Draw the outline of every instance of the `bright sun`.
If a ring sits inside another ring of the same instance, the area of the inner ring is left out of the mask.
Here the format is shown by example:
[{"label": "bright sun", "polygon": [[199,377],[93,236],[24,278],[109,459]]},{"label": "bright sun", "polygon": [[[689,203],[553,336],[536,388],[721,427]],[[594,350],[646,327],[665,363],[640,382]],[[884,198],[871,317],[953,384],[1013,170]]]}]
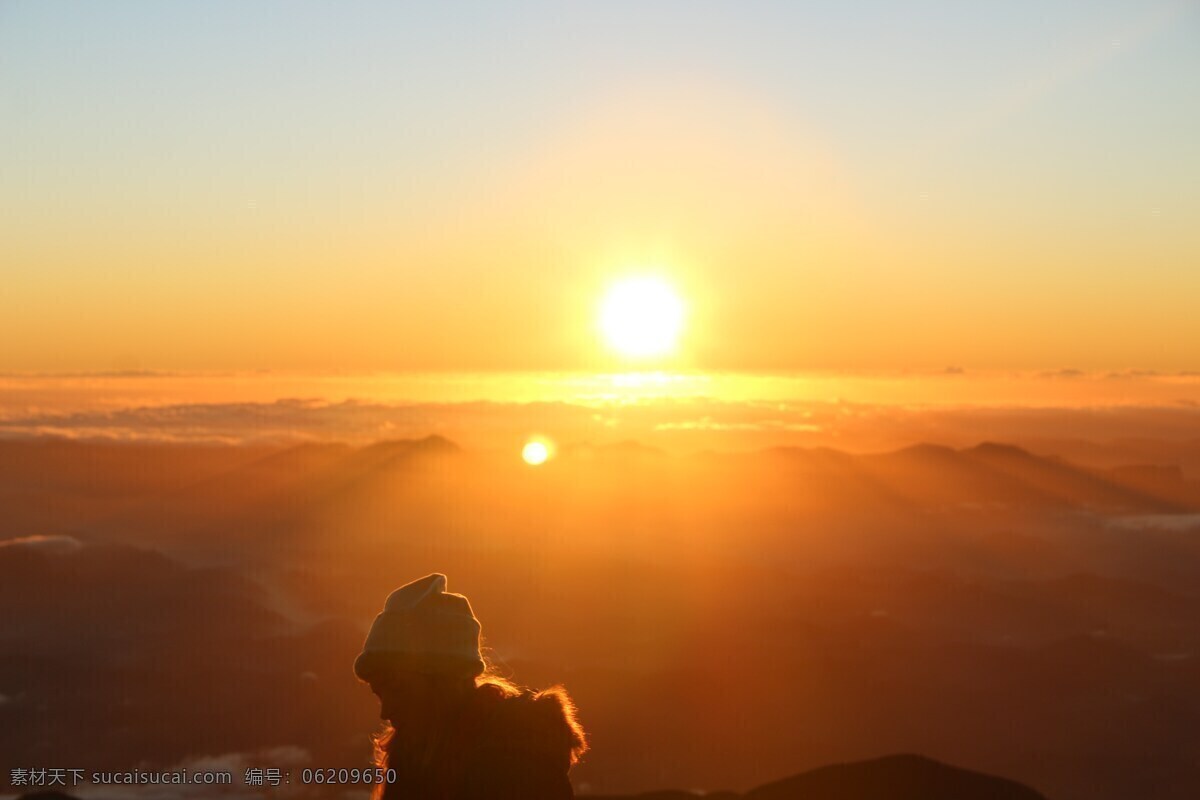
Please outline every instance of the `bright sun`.
[{"label": "bright sun", "polygon": [[673,351],[682,328],[684,316],[684,304],[672,287],[660,278],[647,276],[624,279],[613,286],[605,297],[601,310],[600,327],[608,344],[621,354],[632,357],[644,357],[665,355]]}]

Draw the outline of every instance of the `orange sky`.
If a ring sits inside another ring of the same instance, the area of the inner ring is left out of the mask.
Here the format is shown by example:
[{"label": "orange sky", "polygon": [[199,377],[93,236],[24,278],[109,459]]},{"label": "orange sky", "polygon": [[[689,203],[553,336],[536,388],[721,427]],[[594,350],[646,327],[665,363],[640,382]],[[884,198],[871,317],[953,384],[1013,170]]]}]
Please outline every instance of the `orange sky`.
[{"label": "orange sky", "polygon": [[[8,59],[0,84],[8,109],[0,137],[9,167],[0,191],[0,342],[0,370],[220,369],[347,370],[620,370],[632,367],[607,351],[596,335],[595,313],[608,284],[649,268],[671,279],[688,304],[688,326],[677,353],[640,368],[709,370],[974,369],[1192,369],[1200,367],[1200,240],[1195,89],[1197,16],[1193,4],[1112,3],[1096,13],[1055,5],[1050,11],[941,13],[888,26],[846,10],[762,8],[741,17],[707,4],[646,10],[615,61],[606,37],[624,29],[621,17],[579,9],[547,22],[531,4],[503,21],[447,19],[438,12],[376,10],[286,18],[219,5],[203,20],[186,11],[127,6],[113,19],[50,15],[28,6],[7,10],[0,41]],[[536,52],[492,60],[514,36]],[[252,32],[269,29],[277,41],[265,52]],[[159,39],[134,38],[138,24],[155,26]]]}]

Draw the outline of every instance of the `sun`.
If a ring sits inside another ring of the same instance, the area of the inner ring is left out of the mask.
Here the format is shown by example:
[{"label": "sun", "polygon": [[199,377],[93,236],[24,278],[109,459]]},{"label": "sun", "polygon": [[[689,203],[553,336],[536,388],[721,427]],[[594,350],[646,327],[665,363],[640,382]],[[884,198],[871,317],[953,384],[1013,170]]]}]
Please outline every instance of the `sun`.
[{"label": "sun", "polygon": [[684,303],[671,285],[660,278],[652,276],[639,276],[625,279],[613,285],[605,297],[601,307],[600,328],[608,344],[622,355],[637,358],[666,355],[674,351],[684,323]]}]

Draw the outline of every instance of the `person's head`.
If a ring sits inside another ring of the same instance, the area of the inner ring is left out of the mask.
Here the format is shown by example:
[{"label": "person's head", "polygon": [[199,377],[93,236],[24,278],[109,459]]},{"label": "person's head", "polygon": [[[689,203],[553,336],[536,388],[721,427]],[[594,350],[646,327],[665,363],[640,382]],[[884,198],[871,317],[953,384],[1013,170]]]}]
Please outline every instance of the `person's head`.
[{"label": "person's head", "polygon": [[403,720],[427,718],[467,695],[476,686],[476,678],[485,672],[485,664],[479,650],[480,626],[466,597],[446,592],[447,578],[441,574],[432,574],[392,591],[372,626],[354,666],[355,675],[369,684],[381,703],[381,717],[396,726]]}]

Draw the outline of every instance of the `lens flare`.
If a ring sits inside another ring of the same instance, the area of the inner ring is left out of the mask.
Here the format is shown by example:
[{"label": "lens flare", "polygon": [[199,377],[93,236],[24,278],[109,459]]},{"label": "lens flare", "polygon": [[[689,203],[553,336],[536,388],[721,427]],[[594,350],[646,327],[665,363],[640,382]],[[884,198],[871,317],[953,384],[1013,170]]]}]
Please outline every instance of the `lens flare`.
[{"label": "lens flare", "polygon": [[524,445],[522,452],[522,459],[529,465],[536,466],[543,464],[549,459],[551,454],[550,449],[547,443],[541,440],[531,440]]}]

